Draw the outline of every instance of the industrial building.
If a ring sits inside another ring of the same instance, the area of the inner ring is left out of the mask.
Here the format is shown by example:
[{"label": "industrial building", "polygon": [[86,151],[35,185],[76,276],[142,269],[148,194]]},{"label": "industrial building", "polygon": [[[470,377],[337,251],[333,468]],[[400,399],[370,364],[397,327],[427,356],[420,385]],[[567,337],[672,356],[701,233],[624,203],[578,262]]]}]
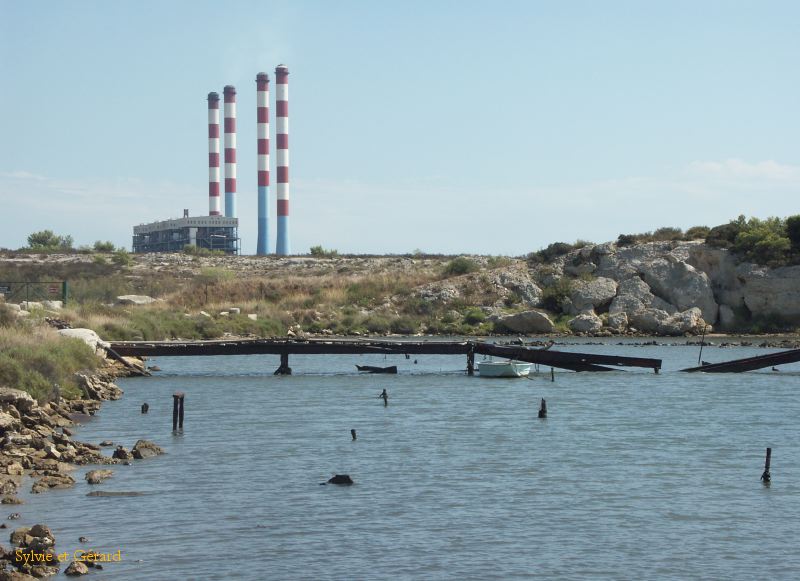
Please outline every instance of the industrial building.
[{"label": "industrial building", "polygon": [[185,246],[190,245],[210,250],[216,250],[231,254],[239,254],[240,246],[240,240],[238,236],[238,219],[233,217],[215,216],[206,216],[192,217],[188,216],[188,210],[184,210],[184,218],[155,222],[133,226],[133,253],[163,252],[182,252]]},{"label": "industrial building", "polygon": [[[185,209],[183,218],[156,222],[134,226],[133,239],[133,253],[160,252],[180,252],[188,245],[211,250],[220,250],[228,254],[239,254],[241,250],[238,234],[237,201],[237,117],[236,88],[227,84],[223,91],[223,123],[220,127],[220,98],[217,92],[208,92],[208,136],[209,216],[190,217]],[[276,254],[282,256],[290,255],[289,226],[289,154],[288,67],[281,64],[276,67],[276,127],[277,221]],[[269,77],[262,72],[256,76],[257,104],[258,238],[256,252],[260,256],[269,254],[268,232],[269,214],[270,152],[269,133]],[[221,199],[220,134],[221,127],[223,136],[224,188],[224,207]]]}]

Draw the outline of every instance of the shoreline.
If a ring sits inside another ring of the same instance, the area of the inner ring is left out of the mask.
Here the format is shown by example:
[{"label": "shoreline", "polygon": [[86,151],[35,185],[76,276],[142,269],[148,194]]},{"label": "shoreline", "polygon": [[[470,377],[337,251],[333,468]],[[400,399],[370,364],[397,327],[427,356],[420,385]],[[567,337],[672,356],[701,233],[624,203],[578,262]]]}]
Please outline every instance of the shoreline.
[{"label": "shoreline", "polygon": [[[103,454],[101,446],[73,439],[73,431],[94,416],[104,401],[117,400],[123,396],[123,390],[114,383],[117,378],[137,375],[131,369],[118,362],[107,360],[106,365],[94,372],[78,375],[85,398],[69,400],[63,398],[41,405],[26,392],[11,387],[0,387],[0,432],[3,438],[0,453],[0,490],[3,506],[14,507],[24,505],[24,501],[16,496],[24,486],[31,484],[30,493],[37,494],[54,489],[72,488],[78,484],[71,474],[80,467],[89,465],[106,468],[120,464],[129,464],[134,455],[120,446],[111,457]],[[102,569],[103,556],[92,552],[78,550],[71,554],[56,552],[56,537],[46,524],[12,528],[4,522],[0,526],[10,532],[11,547],[7,550],[0,546],[0,581],[45,578],[58,574],[63,564],[67,575],[84,575],[90,567]],[[113,474],[111,470],[91,469],[86,475],[87,485],[98,484]],[[23,516],[16,511],[7,518],[12,522]],[[79,540],[83,546],[89,540],[82,536]]]}]

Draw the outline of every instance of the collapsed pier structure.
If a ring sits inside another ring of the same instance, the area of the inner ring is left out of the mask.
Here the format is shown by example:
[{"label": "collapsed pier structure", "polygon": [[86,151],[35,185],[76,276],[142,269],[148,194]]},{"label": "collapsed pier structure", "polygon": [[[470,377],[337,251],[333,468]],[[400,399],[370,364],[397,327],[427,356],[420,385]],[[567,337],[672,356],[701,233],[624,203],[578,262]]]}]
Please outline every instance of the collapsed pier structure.
[{"label": "collapsed pier structure", "polygon": [[652,369],[658,374],[662,363],[660,359],[579,353],[468,341],[404,341],[334,340],[250,339],[246,340],[196,341],[110,342],[110,349],[122,356],[154,357],[159,356],[199,356],[265,354],[281,355],[281,364],[275,374],[287,374],[291,372],[288,362],[290,355],[343,354],[353,355],[368,354],[431,355],[467,355],[467,374],[473,375],[475,354],[501,357],[574,371],[612,371],[627,367],[636,367]]}]

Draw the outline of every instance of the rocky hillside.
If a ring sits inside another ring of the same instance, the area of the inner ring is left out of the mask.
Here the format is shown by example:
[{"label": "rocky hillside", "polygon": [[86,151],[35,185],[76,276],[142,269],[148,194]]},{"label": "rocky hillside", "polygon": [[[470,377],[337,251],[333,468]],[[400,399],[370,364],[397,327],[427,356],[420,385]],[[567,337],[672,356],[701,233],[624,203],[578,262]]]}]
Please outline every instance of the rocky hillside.
[{"label": "rocky hillside", "polygon": [[[671,241],[619,246],[613,243],[589,244],[543,261],[533,256],[523,258],[415,256],[255,257],[202,257],[173,254],[132,256],[130,263],[114,265],[96,255],[39,255],[17,254],[0,257],[0,280],[68,278],[74,291],[73,314],[63,315],[74,323],[93,315],[105,338],[219,336],[224,333],[265,335],[286,333],[357,334],[411,333],[486,334],[491,332],[529,334],[564,332],[598,335],[634,333],[664,335],[698,334],[704,330],[751,332],[796,330],[800,323],[800,266],[771,268],[738,261],[728,250],[710,247],[700,241]],[[163,300],[144,306],[124,305],[117,295],[146,294]],[[153,311],[145,323],[147,308]]]}]

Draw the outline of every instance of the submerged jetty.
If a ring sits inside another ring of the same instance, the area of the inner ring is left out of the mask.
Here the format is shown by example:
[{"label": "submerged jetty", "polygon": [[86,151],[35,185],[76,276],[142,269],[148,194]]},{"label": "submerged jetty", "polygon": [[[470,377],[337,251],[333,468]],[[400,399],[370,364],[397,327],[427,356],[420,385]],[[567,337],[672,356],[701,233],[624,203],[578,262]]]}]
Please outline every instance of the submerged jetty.
[{"label": "submerged jetty", "polygon": [[502,357],[575,371],[611,371],[626,367],[648,368],[658,372],[663,362],[659,359],[568,352],[471,341],[399,341],[337,340],[247,339],[249,340],[190,341],[110,342],[110,348],[121,356],[149,357],[162,356],[200,356],[269,354],[280,355],[281,363],[275,374],[291,374],[288,363],[289,355],[339,354],[348,355],[372,354],[429,355],[465,355],[467,359],[467,374],[474,374],[474,358],[476,354]]}]

